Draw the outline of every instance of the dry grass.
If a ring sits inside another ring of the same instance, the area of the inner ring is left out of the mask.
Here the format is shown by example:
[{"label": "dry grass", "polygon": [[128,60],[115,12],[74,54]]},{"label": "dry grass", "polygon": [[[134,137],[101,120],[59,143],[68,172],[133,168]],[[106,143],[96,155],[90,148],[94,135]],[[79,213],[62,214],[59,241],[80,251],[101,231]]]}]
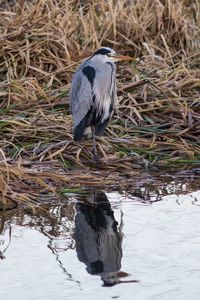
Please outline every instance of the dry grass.
[{"label": "dry grass", "polygon": [[[30,1],[0,1],[0,128],[1,132],[0,147],[0,191],[4,199],[30,200],[42,194],[59,192],[61,186],[98,185],[113,184],[114,181],[132,179],[145,165],[158,167],[179,162],[200,162],[200,8],[199,1],[179,0],[129,0],[58,1],[48,0]],[[91,141],[85,141],[78,145],[73,142],[71,118],[69,110],[68,95],[71,77],[81,60],[88,56],[101,45],[111,46],[119,52],[131,55],[137,59],[132,63],[118,65],[118,93],[119,103],[118,108],[108,128],[106,137],[98,139],[98,150],[102,159],[97,166],[92,162]]]}]

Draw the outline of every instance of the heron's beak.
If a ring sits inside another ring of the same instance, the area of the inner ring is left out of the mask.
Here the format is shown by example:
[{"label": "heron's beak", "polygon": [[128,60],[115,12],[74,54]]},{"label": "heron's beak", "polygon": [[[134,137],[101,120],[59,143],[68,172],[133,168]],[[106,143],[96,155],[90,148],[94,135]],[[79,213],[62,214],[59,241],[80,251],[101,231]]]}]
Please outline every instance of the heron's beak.
[{"label": "heron's beak", "polygon": [[112,58],[114,62],[124,60],[133,60],[135,59],[129,56],[125,56],[116,54],[114,55],[109,56]]}]

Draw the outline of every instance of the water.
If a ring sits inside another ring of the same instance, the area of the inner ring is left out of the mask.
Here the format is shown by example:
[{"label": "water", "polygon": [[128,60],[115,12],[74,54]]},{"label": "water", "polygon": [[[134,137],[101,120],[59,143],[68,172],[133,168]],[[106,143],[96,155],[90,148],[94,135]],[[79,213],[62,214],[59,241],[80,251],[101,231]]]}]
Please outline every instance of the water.
[{"label": "water", "polygon": [[23,299],[27,300],[102,299],[144,300],[200,299],[200,287],[199,283],[200,275],[200,192],[199,169],[156,177],[151,175],[133,180],[133,185],[125,192],[94,190],[85,191],[78,195],[66,195],[58,199],[51,199],[34,210],[21,207],[13,210],[0,213],[0,240],[1,260],[0,275],[1,281],[0,300]]}]

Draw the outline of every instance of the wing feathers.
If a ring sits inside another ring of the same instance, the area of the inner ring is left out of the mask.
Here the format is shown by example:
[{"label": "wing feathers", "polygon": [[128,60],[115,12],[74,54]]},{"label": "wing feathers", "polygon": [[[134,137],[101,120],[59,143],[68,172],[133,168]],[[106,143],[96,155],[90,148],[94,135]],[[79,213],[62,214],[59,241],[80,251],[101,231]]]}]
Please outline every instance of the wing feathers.
[{"label": "wing feathers", "polygon": [[70,93],[70,99],[73,118],[74,127],[76,127],[81,121],[85,116],[89,110],[91,106],[93,101],[92,98],[93,98],[91,84],[85,75],[84,77],[81,69],[80,71],[76,73],[74,78],[73,79],[71,88]]}]

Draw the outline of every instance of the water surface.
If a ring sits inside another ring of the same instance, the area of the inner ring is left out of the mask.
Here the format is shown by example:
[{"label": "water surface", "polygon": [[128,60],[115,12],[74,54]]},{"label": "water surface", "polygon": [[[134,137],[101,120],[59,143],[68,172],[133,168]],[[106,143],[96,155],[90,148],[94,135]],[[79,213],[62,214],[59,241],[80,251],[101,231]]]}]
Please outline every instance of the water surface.
[{"label": "water surface", "polygon": [[45,204],[39,206],[34,209],[20,207],[16,209],[0,213],[0,241],[1,259],[0,276],[1,280],[0,299],[4,300],[19,299],[33,300],[96,299],[128,299],[149,300],[188,299],[195,300],[200,299],[200,287],[199,283],[200,273],[200,193],[199,168],[192,171],[180,171],[175,174],[168,174],[155,176],[149,175],[145,177],[133,179],[133,185],[124,191],[85,189],[80,194],[68,194],[56,199],[46,199]]}]

